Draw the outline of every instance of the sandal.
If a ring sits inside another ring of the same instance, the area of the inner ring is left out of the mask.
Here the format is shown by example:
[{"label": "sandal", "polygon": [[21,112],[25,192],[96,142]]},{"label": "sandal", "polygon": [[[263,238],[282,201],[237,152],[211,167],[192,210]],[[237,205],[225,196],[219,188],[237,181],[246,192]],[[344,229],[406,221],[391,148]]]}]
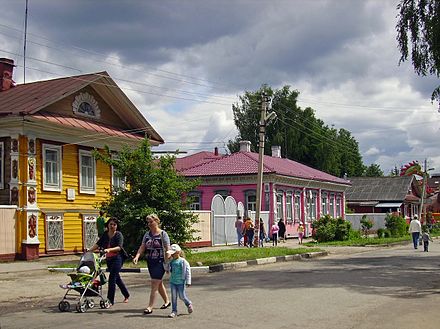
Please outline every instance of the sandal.
[{"label": "sandal", "polygon": [[167,302],[169,303],[165,303],[159,308],[162,309],[166,309],[170,307],[171,303],[172,302]]},{"label": "sandal", "polygon": [[148,309],[146,309],[142,312],[145,314],[149,314],[153,313],[153,310],[146,308]]}]

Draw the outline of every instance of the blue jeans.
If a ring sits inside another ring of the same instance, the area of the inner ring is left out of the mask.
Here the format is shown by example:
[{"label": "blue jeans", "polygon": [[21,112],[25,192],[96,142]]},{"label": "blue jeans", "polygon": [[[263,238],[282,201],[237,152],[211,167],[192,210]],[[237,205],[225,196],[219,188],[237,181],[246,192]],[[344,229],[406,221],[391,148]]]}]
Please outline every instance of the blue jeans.
[{"label": "blue jeans", "polygon": [[178,297],[184,302],[187,307],[192,304],[191,302],[186,295],[185,284],[176,284],[170,283],[171,294],[172,306],[172,312],[177,313],[177,297]]},{"label": "blue jeans", "polygon": [[121,292],[126,299],[130,296],[128,291],[124,283],[121,278],[119,273],[122,267],[122,258],[119,253],[118,255],[110,258],[106,259],[108,269],[110,273],[108,283],[108,290],[107,297],[112,304],[114,304],[115,290],[117,285],[121,291]]},{"label": "blue jeans", "polygon": [[240,246],[241,245],[241,241],[243,237],[242,230],[240,229],[238,229],[236,230],[237,234],[238,246]]},{"label": "blue jeans", "polygon": [[418,232],[412,232],[412,237],[414,248],[415,249],[417,249],[418,248],[419,236],[420,233]]},{"label": "blue jeans", "polygon": [[253,247],[254,232],[253,228],[252,230],[247,230],[246,233],[248,245],[249,247]]}]

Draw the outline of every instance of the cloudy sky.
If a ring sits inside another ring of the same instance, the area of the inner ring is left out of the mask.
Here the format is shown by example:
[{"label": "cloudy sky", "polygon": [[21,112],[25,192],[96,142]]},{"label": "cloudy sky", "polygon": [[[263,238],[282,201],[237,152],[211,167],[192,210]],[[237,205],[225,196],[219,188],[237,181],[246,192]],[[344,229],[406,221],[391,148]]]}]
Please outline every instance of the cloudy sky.
[{"label": "cloudy sky", "polygon": [[[107,71],[167,142],[160,149],[193,152],[218,148],[223,152],[228,140],[237,136],[231,106],[243,92],[256,90],[264,83],[276,88],[288,85],[300,92],[299,104],[302,108],[310,106],[327,125],[349,130],[359,143],[365,164],[378,163],[385,173],[410,161],[427,159],[429,167],[440,173],[440,146],[438,142],[440,123],[437,103],[431,104],[430,95],[439,80],[432,77],[418,78],[409,63],[398,64],[400,58],[396,41],[396,0],[162,0],[139,1],[131,0],[37,0],[29,0],[26,64],[26,82],[101,71]],[[25,0],[0,0],[0,56],[14,59],[17,65],[14,78],[17,83],[23,83],[23,47]]]}]

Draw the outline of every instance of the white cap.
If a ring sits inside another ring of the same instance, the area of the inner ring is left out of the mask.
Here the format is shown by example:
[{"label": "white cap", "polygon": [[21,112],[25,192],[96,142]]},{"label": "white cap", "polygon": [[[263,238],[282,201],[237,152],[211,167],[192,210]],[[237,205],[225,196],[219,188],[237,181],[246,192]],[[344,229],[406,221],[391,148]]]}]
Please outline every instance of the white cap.
[{"label": "white cap", "polygon": [[170,246],[170,250],[167,251],[167,254],[172,255],[177,252],[180,252],[181,250],[180,246],[177,244],[173,244]]},{"label": "white cap", "polygon": [[418,219],[418,215],[416,213],[413,217],[414,219]]}]

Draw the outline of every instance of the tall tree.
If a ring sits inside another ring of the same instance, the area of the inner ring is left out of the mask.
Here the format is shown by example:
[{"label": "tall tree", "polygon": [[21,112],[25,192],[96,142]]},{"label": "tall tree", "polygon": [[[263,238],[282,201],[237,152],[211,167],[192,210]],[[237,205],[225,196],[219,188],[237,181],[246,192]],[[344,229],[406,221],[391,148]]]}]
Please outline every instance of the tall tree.
[{"label": "tall tree", "polygon": [[366,168],[365,172],[365,176],[368,177],[383,177],[384,175],[383,171],[381,170],[380,165],[374,163],[372,164]]},{"label": "tall tree", "polygon": [[[425,76],[428,75],[435,75],[438,79],[440,71],[440,0],[401,0],[397,7],[398,12],[397,33],[398,46],[401,56],[399,63],[406,61],[410,56],[415,72],[419,75]],[[437,86],[432,94],[431,99],[440,101],[440,86]]]},{"label": "tall tree", "polygon": [[186,211],[188,200],[183,199],[183,195],[192,190],[198,185],[198,181],[188,180],[176,172],[174,168],[175,157],[167,155],[156,159],[151,152],[149,141],[145,138],[138,148],[132,150],[125,146],[116,158],[111,153],[107,147],[104,152],[94,152],[95,157],[113,167],[115,174],[119,177],[124,177],[127,187],[109,191],[108,199],[99,206],[110,216],[114,216],[121,220],[121,227],[125,236],[125,241],[130,251],[136,250],[146,230],[144,219],[147,214],[156,213],[160,217],[162,226],[169,234],[172,241],[183,244],[193,240],[194,230],[191,225],[198,219],[192,214]]},{"label": "tall tree", "polygon": [[291,90],[289,86],[275,90],[264,84],[260,89],[254,92],[247,92],[239,98],[239,103],[233,105],[234,120],[240,135],[228,142],[228,147],[231,152],[237,151],[239,147],[237,143],[241,140],[247,140],[251,141],[253,151],[257,151],[259,139],[258,134],[261,104],[261,96],[263,92],[272,98],[272,110],[277,113],[277,120],[268,125],[266,131],[265,154],[270,154],[271,146],[276,145],[281,146],[282,157],[291,159],[340,177],[346,173],[351,176],[362,175],[364,168],[357,143],[347,130],[330,128],[321,120],[316,118],[313,109],[309,107],[302,109],[297,104],[298,90]]}]

